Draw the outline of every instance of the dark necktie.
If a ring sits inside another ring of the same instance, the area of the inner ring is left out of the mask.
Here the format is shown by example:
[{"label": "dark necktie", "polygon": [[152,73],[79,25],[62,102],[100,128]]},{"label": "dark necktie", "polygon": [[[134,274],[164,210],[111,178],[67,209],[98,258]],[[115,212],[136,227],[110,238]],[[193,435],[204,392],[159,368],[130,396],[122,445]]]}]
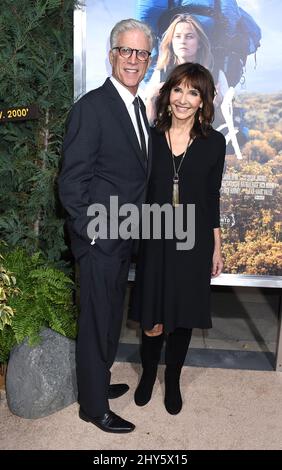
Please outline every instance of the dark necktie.
[{"label": "dark necktie", "polygon": [[136,118],[138,127],[141,145],[141,149],[144,159],[144,160],[147,165],[147,153],[145,136],[144,134],[140,116],[140,112],[139,99],[136,97],[133,102]]}]

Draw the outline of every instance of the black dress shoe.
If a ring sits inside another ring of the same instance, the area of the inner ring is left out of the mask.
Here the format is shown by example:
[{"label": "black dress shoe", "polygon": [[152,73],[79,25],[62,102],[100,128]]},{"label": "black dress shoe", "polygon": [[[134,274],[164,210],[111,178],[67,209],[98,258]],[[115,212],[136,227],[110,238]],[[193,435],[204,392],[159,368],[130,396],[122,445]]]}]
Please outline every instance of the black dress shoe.
[{"label": "black dress shoe", "polygon": [[123,395],[129,390],[129,386],[126,384],[112,384],[109,386],[108,397],[109,399],[113,399],[118,398]]},{"label": "black dress shoe", "polygon": [[87,422],[90,422],[95,425],[102,430],[106,432],[115,433],[127,433],[131,432],[135,429],[135,425],[123,419],[114,413],[110,410],[102,416],[98,417],[91,417],[87,415],[80,409],[79,412],[79,418]]}]

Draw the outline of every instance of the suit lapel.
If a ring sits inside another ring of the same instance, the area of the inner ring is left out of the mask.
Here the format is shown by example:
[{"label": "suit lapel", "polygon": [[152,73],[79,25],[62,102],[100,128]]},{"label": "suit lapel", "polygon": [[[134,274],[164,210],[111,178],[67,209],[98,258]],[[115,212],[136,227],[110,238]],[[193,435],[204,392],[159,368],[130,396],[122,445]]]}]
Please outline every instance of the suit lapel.
[{"label": "suit lapel", "polygon": [[[144,160],[136,133],[132,122],[126,107],[123,101],[118,92],[108,77],[103,86],[107,96],[111,101],[111,110],[116,117],[117,120],[121,125],[134,151],[135,156],[136,155],[144,170],[147,174],[147,171]],[[147,127],[147,117],[144,121]]]}]

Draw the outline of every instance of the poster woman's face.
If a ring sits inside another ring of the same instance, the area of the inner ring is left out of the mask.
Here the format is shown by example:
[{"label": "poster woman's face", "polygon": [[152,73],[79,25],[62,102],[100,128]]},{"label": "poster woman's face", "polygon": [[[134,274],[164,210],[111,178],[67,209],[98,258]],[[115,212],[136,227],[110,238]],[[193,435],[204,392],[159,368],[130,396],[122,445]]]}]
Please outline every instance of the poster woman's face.
[{"label": "poster woman's face", "polygon": [[186,62],[196,62],[198,47],[199,49],[199,38],[193,26],[189,23],[184,22],[180,22],[175,27],[173,36],[172,41],[172,45],[173,51],[176,57],[179,64]]}]

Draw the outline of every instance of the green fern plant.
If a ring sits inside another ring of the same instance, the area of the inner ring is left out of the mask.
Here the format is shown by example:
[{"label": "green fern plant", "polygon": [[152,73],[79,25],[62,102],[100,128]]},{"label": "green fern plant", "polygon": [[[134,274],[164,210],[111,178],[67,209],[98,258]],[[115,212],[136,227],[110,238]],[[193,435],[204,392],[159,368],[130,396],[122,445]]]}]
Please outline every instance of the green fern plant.
[{"label": "green fern plant", "polygon": [[9,352],[14,345],[18,344],[28,337],[30,346],[40,341],[39,334],[43,327],[48,327],[61,334],[70,338],[75,338],[76,334],[76,312],[72,298],[74,283],[67,275],[55,268],[38,252],[31,256],[23,249],[17,249],[4,254],[5,268],[14,273],[20,293],[19,295],[11,295],[9,298],[9,306],[13,309],[14,315],[11,319],[10,325],[6,324],[0,334],[0,362],[6,362],[8,358]]},{"label": "green fern plant", "polygon": [[16,279],[11,272],[6,269],[3,264],[4,258],[0,253],[0,330],[4,329],[5,325],[11,325],[12,319],[14,312],[12,308],[8,305],[9,299],[12,295],[18,295],[20,291],[16,286]]}]

